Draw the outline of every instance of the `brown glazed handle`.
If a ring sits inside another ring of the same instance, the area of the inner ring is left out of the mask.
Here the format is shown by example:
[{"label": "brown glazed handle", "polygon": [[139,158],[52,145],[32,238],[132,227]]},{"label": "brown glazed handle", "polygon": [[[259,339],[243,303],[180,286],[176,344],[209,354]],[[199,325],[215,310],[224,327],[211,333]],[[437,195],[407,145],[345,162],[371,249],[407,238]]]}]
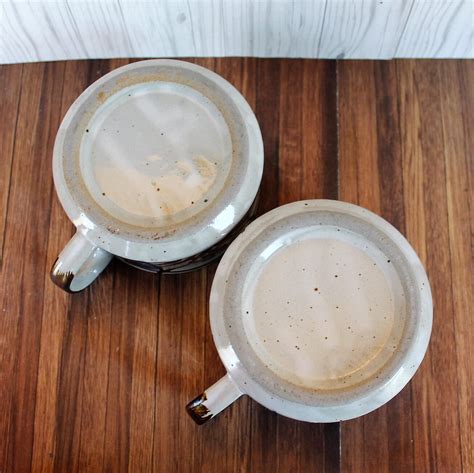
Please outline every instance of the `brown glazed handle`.
[{"label": "brown glazed handle", "polygon": [[91,242],[78,230],[60,254],[53,265],[50,275],[53,282],[62,289],[68,292],[78,292],[90,285],[105,268],[112,259],[112,255],[103,249],[96,246]]},{"label": "brown glazed handle", "polygon": [[186,409],[188,413],[195,422],[200,425],[205,423],[214,417],[231,404],[243,394],[227,373],[226,375],[189,403],[187,404]]}]

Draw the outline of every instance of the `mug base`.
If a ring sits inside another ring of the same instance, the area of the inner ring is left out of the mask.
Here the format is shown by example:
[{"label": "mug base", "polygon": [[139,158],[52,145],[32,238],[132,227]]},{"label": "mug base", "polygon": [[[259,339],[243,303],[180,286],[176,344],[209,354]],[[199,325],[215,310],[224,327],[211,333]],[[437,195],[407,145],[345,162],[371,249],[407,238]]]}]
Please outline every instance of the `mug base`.
[{"label": "mug base", "polygon": [[176,274],[190,272],[199,269],[215,260],[219,259],[223,254],[227,248],[232,242],[253,220],[256,216],[256,211],[259,195],[258,193],[250,208],[240,221],[225,237],[209,248],[195,255],[189,257],[174,261],[159,263],[161,262],[149,262],[137,261],[121,257],[117,257],[132,267],[154,273],[165,273]]}]

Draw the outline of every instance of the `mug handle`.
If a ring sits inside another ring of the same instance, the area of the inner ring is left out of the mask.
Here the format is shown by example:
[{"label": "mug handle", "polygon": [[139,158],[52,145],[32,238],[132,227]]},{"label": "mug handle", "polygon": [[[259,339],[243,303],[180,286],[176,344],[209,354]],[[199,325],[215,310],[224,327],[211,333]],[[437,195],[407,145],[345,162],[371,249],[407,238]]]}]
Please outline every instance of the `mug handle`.
[{"label": "mug handle", "polygon": [[227,374],[218,381],[189,403],[187,404],[186,409],[188,413],[195,422],[200,425],[205,423],[214,417],[240,397],[243,394],[231,378]]},{"label": "mug handle", "polygon": [[112,259],[112,255],[108,252],[94,245],[78,230],[59,255],[52,267],[50,274],[52,280],[57,286],[66,291],[72,293],[78,292],[90,285],[105,268]]}]

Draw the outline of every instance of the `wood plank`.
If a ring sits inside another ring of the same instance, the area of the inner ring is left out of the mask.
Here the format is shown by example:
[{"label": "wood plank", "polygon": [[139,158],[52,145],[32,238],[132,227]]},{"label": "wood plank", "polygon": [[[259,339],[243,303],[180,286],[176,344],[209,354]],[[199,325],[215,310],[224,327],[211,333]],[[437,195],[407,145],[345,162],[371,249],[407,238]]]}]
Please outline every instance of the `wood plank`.
[{"label": "wood plank", "polygon": [[[412,79],[413,73],[413,62],[398,62],[397,67],[397,76],[399,92],[400,126],[402,154],[404,208],[405,220],[405,235],[414,248],[426,269],[427,253],[426,241],[427,233],[425,221],[425,200],[424,177],[425,172],[424,163],[422,159],[422,147],[420,137],[420,107],[418,102],[412,99],[416,94],[416,82]],[[427,354],[416,375],[411,382],[412,401],[414,465],[415,471],[432,470],[436,467],[430,463],[429,450],[431,442],[430,421],[428,406],[428,395],[430,371],[430,349]],[[419,422],[422,426],[416,427]]]},{"label": "wood plank", "polygon": [[[78,471],[98,471],[102,468],[103,460],[103,446],[105,442],[106,408],[107,408],[108,369],[111,357],[109,353],[111,334],[111,311],[113,299],[109,296],[113,294],[114,280],[114,274],[109,270],[102,275],[103,280],[102,284],[93,285],[88,291],[86,331],[85,335],[86,339],[83,358],[82,387],[82,398],[80,402],[82,409],[80,432],[78,444]],[[145,424],[141,427],[145,429]]]},{"label": "wood plank", "polygon": [[401,33],[406,23],[410,10],[411,2],[355,1],[327,1],[324,12],[323,27],[316,57],[342,59],[346,58],[381,59],[389,59],[394,57]]},{"label": "wood plank", "polygon": [[[76,448],[74,458],[77,462],[77,471],[99,471],[102,467],[104,458],[103,447],[105,443],[106,416],[108,380],[108,370],[111,357],[109,353],[111,337],[111,325],[113,301],[114,275],[110,268],[101,275],[101,284],[94,284],[88,289],[86,338],[84,352],[82,378],[82,398],[79,402],[82,407],[79,442]],[[97,70],[100,70],[100,76],[106,73],[112,68],[108,61],[96,61],[87,78],[88,85],[97,79]]]},{"label": "wood plank", "polygon": [[[212,433],[205,433],[202,439],[202,445],[201,458],[203,471],[211,473],[217,470],[226,471],[250,471],[250,447],[251,443],[250,421],[252,414],[253,402],[244,396],[223,413],[224,418],[217,421]],[[214,70],[228,80],[242,93],[249,93],[250,106],[255,105],[255,91],[250,85],[256,80],[255,75],[256,71],[251,60],[246,62],[242,59],[230,59],[226,61],[216,61]],[[208,306],[206,302],[206,318],[204,364],[205,368],[205,387],[209,386],[220,378],[225,372],[218,356],[213,342],[208,315]],[[207,288],[209,294],[216,265],[212,265],[207,271]]]},{"label": "wood plank", "polygon": [[[109,293],[112,299],[112,309],[106,312],[112,313],[110,337],[110,346],[104,346],[103,358],[94,371],[97,379],[103,379],[96,391],[104,389],[104,401],[101,406],[99,397],[93,407],[93,414],[98,420],[94,430],[99,437],[87,446],[81,445],[81,457],[88,458],[103,454],[103,458],[97,458],[96,467],[87,469],[94,471],[144,471],[152,469],[155,425],[157,340],[158,336],[158,311],[159,281],[155,276],[130,268],[117,261],[115,265],[113,289]],[[101,378],[99,370],[108,368],[108,372]]]},{"label": "wood plank", "polygon": [[130,442],[130,450],[128,470],[132,472],[139,471],[152,471],[153,461],[153,448],[155,440],[155,415],[157,387],[156,382],[156,370],[158,330],[159,278],[136,270],[129,276],[136,281],[135,289],[137,293],[136,308],[137,312],[136,323],[136,341],[134,349],[132,386],[131,385]]},{"label": "wood plank", "polygon": [[[64,329],[64,337],[66,341],[62,348],[60,369],[56,418],[57,433],[61,441],[54,457],[54,467],[57,472],[65,469],[76,470],[97,470],[102,468],[105,429],[108,369],[112,298],[113,272],[106,270],[103,275],[105,282],[101,285],[94,285],[83,293],[73,298],[69,313],[69,322]],[[84,88],[109,70],[110,66],[107,61],[97,61],[93,63],[69,63],[66,72],[68,89],[63,98],[63,115]],[[70,229],[71,225],[61,210],[62,225]],[[56,246],[56,255],[67,241],[66,235],[62,239],[62,244]],[[71,350],[69,343],[72,339],[77,349]],[[77,374],[73,379],[69,378],[69,370]],[[51,286],[49,290],[58,291]],[[48,359],[50,365],[54,359]]]},{"label": "wood plank", "polygon": [[339,119],[339,196],[342,200],[358,204],[380,214],[380,187],[378,169],[378,150],[376,113],[375,88],[375,80],[372,62],[338,62]]},{"label": "wood plank", "polygon": [[165,1],[158,5],[138,0],[118,4],[111,2],[104,3],[68,4],[58,2],[51,6],[40,3],[10,2],[1,4],[3,22],[2,37],[4,46],[0,52],[0,63],[74,59],[128,57],[246,56],[265,57],[347,58],[384,59],[395,57],[473,57],[472,34],[472,4],[466,0],[437,1],[429,2],[420,0],[393,2],[375,0],[357,1],[283,1],[237,2],[209,1],[189,2]]},{"label": "wood plank", "polygon": [[71,472],[78,471],[79,463],[80,443],[83,408],[82,404],[84,383],[84,363],[87,340],[87,314],[89,310],[87,291],[79,294],[71,300],[68,312],[62,315],[67,318],[62,341],[60,373],[57,392],[56,436],[57,442],[54,452],[54,472],[60,472],[66,467]]},{"label": "wood plank", "polygon": [[[102,449],[89,455],[83,453],[90,451],[90,445],[103,444],[103,429],[95,429],[104,423],[105,412],[95,410],[95,401],[104,400],[104,389],[97,381],[94,371],[98,366],[101,371],[99,378],[103,378],[107,365],[100,364],[100,353],[108,343],[107,333],[110,322],[110,301],[109,296],[112,285],[111,275],[106,271],[104,275],[104,286],[95,286],[74,298],[64,301],[62,293],[51,284],[46,273],[45,302],[43,307],[44,321],[39,372],[37,411],[43,414],[36,419],[35,426],[42,434],[34,449],[34,467],[41,471],[77,470],[85,466],[93,468],[101,464]],[[76,98],[97,76],[98,63],[83,63],[66,63],[65,79],[66,87],[63,94],[62,111],[63,116]],[[50,267],[66,242],[74,232],[73,227],[62,210],[55,195],[52,202],[53,211],[50,232],[51,243],[48,249]],[[56,342],[63,339],[62,345]],[[71,378],[69,371],[75,374]]]},{"label": "wood plank", "polygon": [[9,352],[1,363],[8,377],[2,388],[1,405],[6,407],[4,415],[6,422],[2,422],[2,430],[9,424],[10,436],[4,430],[0,436],[10,440],[2,445],[2,454],[7,470],[22,471],[30,469],[34,434],[32,418],[34,414],[41,320],[46,262],[44,247],[48,234],[50,211],[50,200],[52,191],[50,155],[59,121],[64,64],[51,64],[40,66],[25,66],[22,78],[22,95],[20,104],[13,162],[4,248],[5,252],[4,266],[2,270],[3,306],[9,315],[2,323],[1,331],[2,337],[8,337]]},{"label": "wood plank", "polygon": [[[279,185],[278,192],[280,205],[301,199],[301,185],[303,173],[302,130],[303,80],[303,61],[287,60],[281,61],[280,92],[280,116],[279,139],[280,143],[279,166]],[[300,460],[302,453],[301,431],[303,427],[301,423],[282,416],[277,416],[277,442],[276,446],[277,472],[300,471]],[[322,467],[322,461],[317,463],[317,467]]]},{"label": "wood plank", "polygon": [[472,369],[473,365],[472,348],[474,344],[474,336],[471,325],[474,310],[472,297],[473,291],[473,257],[470,234],[472,221],[474,215],[469,195],[469,166],[473,167],[472,150],[471,146],[474,142],[472,129],[474,98],[474,69],[472,63],[467,63],[467,69],[463,72],[460,61],[445,63],[438,63],[440,78],[441,102],[446,180],[447,205],[454,312],[454,324],[457,372],[457,386],[462,466],[464,471],[474,470],[474,447],[472,438],[474,430],[473,413],[473,389]]},{"label": "wood plank", "polygon": [[[385,63],[376,62],[374,66],[374,75],[377,129],[373,131],[377,133],[377,148],[380,194],[380,214],[391,223],[405,235],[405,218],[403,194],[403,175],[400,139],[401,135],[398,96],[398,86],[395,62]],[[411,440],[413,438],[411,405],[412,401],[411,387],[409,385],[399,394],[380,412],[387,434],[387,439],[384,448],[388,455],[382,460],[383,464],[387,465],[390,472],[407,472],[414,471],[413,458],[413,446]],[[366,437],[370,436],[374,448],[378,450],[380,441],[377,437],[376,430],[377,426],[370,423],[371,417],[367,416],[364,426],[366,430]],[[371,464],[372,471],[377,471],[377,457]]]},{"label": "wood plank", "polygon": [[[337,198],[337,171],[335,166],[337,155],[337,133],[336,90],[334,86],[335,63],[324,64],[290,60],[282,60],[281,65],[280,88],[280,113],[279,194],[279,204],[317,196],[329,198]],[[277,427],[277,472],[295,471],[339,471],[339,424],[329,425],[302,423],[279,415],[276,419]],[[320,174],[322,182],[328,184],[320,187],[316,174]],[[324,122],[326,126],[318,126]]]},{"label": "wood plank", "polygon": [[332,61],[312,61],[306,60],[303,66],[302,103],[302,151],[303,177],[301,181],[301,199],[321,198],[330,199],[338,199],[338,140],[337,117],[337,85],[334,81],[337,75],[336,62]]},{"label": "wood plank", "polygon": [[264,147],[264,168],[259,195],[258,213],[265,213],[278,205],[278,192],[275,192],[279,185],[279,158],[280,150],[279,135],[280,113],[280,78],[281,62],[267,59],[260,59],[257,64],[257,68],[258,86],[256,86],[256,101],[255,110],[257,119],[261,130]]},{"label": "wood plank", "polygon": [[[465,143],[465,149],[467,188],[463,189],[467,195],[467,201],[462,206],[468,206],[469,210],[468,219],[470,223],[471,236],[474,232],[474,160],[471,155],[474,148],[474,93],[474,69],[472,63],[463,61],[458,63],[458,68],[461,84],[462,108]],[[473,450],[474,450],[472,434],[473,430],[472,425],[473,398],[472,393],[473,377],[472,368],[469,372],[469,366],[472,366],[472,346],[472,330],[468,329],[467,334],[463,328],[463,339],[460,344],[464,345],[465,349],[458,349],[458,359],[470,358],[466,365],[468,370],[465,374],[464,368],[460,366],[462,374],[461,383],[464,397],[465,389],[470,387],[471,391],[468,395],[469,417],[462,421],[461,441],[462,445],[463,465],[467,471],[474,468]],[[453,261],[456,265],[456,271],[459,271],[463,279],[456,291],[460,291],[465,288],[460,302],[456,296],[456,318],[465,318],[465,313],[459,311],[459,307],[464,308],[464,302],[473,291],[472,256],[473,252],[471,248],[471,260],[470,283],[465,277],[464,261],[453,257]],[[470,309],[466,313],[472,313],[472,299],[470,299]],[[461,251],[465,251],[465,241]],[[455,283],[460,283],[456,278]],[[467,343],[464,341],[467,335]]]},{"label": "wood plank", "polygon": [[279,140],[279,205],[301,199],[301,186],[303,175],[302,121],[303,95],[303,62],[294,60],[281,60],[280,92],[280,110],[284,113],[280,113]]},{"label": "wood plank", "polygon": [[[195,471],[206,460],[207,454],[211,455],[213,447],[201,457],[201,445],[207,436],[205,431],[198,428],[187,415],[184,408],[187,402],[205,388],[204,371],[213,367],[205,364],[205,348],[202,341],[207,329],[207,288],[206,269],[191,274],[176,276],[164,276],[161,281],[158,350],[157,395],[155,414],[155,430],[154,471],[176,471],[181,468],[185,471]],[[215,359],[214,366],[219,361]]]},{"label": "wood plank", "polygon": [[[10,187],[7,199],[3,262],[0,271],[0,471],[8,471],[274,471],[378,472],[472,471],[472,331],[469,326],[472,309],[472,252],[470,235],[473,229],[474,68],[470,62],[339,62],[232,58],[191,60],[219,72],[241,90],[257,113],[265,143],[265,167],[258,213],[300,198],[340,198],[372,208],[405,233],[427,267],[435,301],[433,336],[426,358],[410,385],[384,407],[360,419],[337,424],[316,425],[293,421],[277,415],[244,397],[206,426],[198,427],[185,415],[184,404],[225,373],[211,337],[208,314],[208,298],[216,263],[194,273],[158,278],[115,261],[91,289],[71,297],[51,285],[48,274],[51,263],[74,232],[53,191],[51,175],[52,145],[61,118],[82,89],[112,68],[130,62],[125,60],[23,65],[15,136],[0,132],[0,150],[10,150],[12,158]],[[18,78],[18,69],[0,69],[0,80]],[[13,117],[13,111],[2,108],[3,117]]]},{"label": "wood plank", "polygon": [[[265,213],[278,205],[279,167],[279,159],[280,89],[281,63],[277,61],[263,59],[257,61],[257,79],[255,112],[261,129],[264,145],[264,152],[265,158],[263,176],[259,195],[258,214]],[[277,471],[277,463],[277,415],[252,401],[248,401],[251,405],[250,419],[251,459],[251,471]]]},{"label": "wood plank", "polygon": [[[338,63],[339,78],[340,118],[339,128],[340,144],[340,195],[343,200],[353,201],[378,213],[404,233],[405,223],[403,192],[403,178],[401,161],[400,128],[396,63],[357,63],[348,61]],[[414,471],[413,451],[411,442],[412,434],[411,391],[409,386],[385,406],[361,418],[342,423],[341,430],[342,460],[342,471],[406,472]]]},{"label": "wood plank", "polygon": [[23,65],[17,65],[15,66],[0,66],[0,110],[2,110],[2,126],[0,130],[0,155],[2,158],[0,161],[0,266],[1,268],[3,249],[5,228],[7,216],[7,210],[13,154],[15,143],[15,136],[18,116],[21,91],[21,81]]},{"label": "wood plank", "polygon": [[[6,312],[9,306],[18,309],[18,304],[13,298],[9,301],[5,291],[9,289],[13,290],[18,282],[13,280],[7,281],[5,276],[7,267],[3,260],[4,243],[8,205],[10,197],[14,149],[16,137],[19,132],[17,128],[19,115],[19,109],[21,90],[21,81],[23,70],[23,66],[0,66],[0,85],[2,92],[0,99],[0,107],[3,121],[0,133],[0,154],[2,158],[0,162],[0,268],[1,272],[0,286],[2,290],[0,297],[2,304],[2,317],[0,317],[0,406],[4,406],[0,411],[0,438],[7,439],[10,420],[10,414],[11,396],[14,380],[12,375],[14,370],[15,356],[10,344],[16,340],[18,318],[9,316]],[[0,447],[0,465],[6,465],[8,441],[4,441]],[[8,269],[18,275],[18,263],[12,258]],[[30,94],[30,88],[25,92]]]},{"label": "wood plank", "polygon": [[[114,361],[114,357],[110,352],[112,348],[112,321],[114,310],[115,270],[116,264],[104,272],[102,276],[104,280],[102,284],[94,284],[88,289],[87,312],[83,353],[83,367],[80,394],[81,398],[77,400],[82,410],[78,436],[80,441],[72,447],[73,464],[77,466],[77,471],[98,471],[102,469],[106,457],[105,452],[108,406],[110,362]],[[88,85],[117,66],[113,61],[94,61],[89,69],[87,79]],[[146,432],[146,424],[141,426]]]},{"label": "wood plank", "polygon": [[[33,450],[32,470],[39,472],[50,472],[54,470],[54,466],[57,461],[57,449],[61,443],[57,436],[57,419],[60,414],[58,407],[59,401],[59,383],[61,372],[62,348],[70,305],[70,298],[64,293],[51,284],[48,270],[73,233],[73,226],[63,211],[55,194],[51,198],[51,212],[44,279],[44,288],[43,315],[41,327],[40,355],[39,359],[34,422],[35,435]],[[61,111],[61,118],[79,93],[88,85],[89,65],[85,63],[73,62],[65,64],[64,81],[67,86],[63,88]],[[48,161],[52,158],[52,150],[42,158]],[[55,133],[55,129],[51,126],[51,133]]]},{"label": "wood plank", "polygon": [[473,23],[474,7],[472,1],[460,0],[452,0],[448,1],[436,0],[428,2],[420,0],[414,0],[411,5],[411,10],[395,54],[397,58],[474,58],[473,31]]},{"label": "wood plank", "polygon": [[410,135],[411,142],[403,152],[404,168],[406,160],[409,169],[422,169],[416,188],[404,184],[405,213],[408,217],[406,223],[408,235],[421,235],[418,226],[422,226],[425,239],[424,243],[415,240],[415,245],[425,249],[420,253],[424,260],[432,288],[435,311],[432,335],[429,349],[423,365],[411,383],[413,395],[412,399],[415,471],[432,471],[437,468],[441,471],[462,471],[461,465],[457,374],[454,326],[454,311],[451,268],[445,165],[445,149],[439,81],[439,71],[436,63],[405,62],[397,64],[400,83],[400,110],[406,111],[408,116],[416,118],[410,123],[401,119],[402,136]]},{"label": "wood plank", "polygon": [[[467,381],[469,369],[465,359],[460,360],[461,368],[456,368],[456,347],[453,328],[453,296],[443,288],[451,287],[451,272],[445,269],[450,267],[447,196],[445,189],[445,146],[441,119],[442,113],[436,66],[397,62],[398,80],[394,64],[369,64],[345,62],[340,64],[340,172],[341,198],[362,202],[361,188],[371,189],[371,194],[365,194],[365,202],[377,210],[377,199],[381,214],[406,234],[426,264],[431,281],[437,311],[430,350],[425,361],[409,387],[405,388],[397,397],[381,409],[362,418],[342,424],[342,471],[432,471],[436,468],[461,471],[458,388],[457,384],[462,377],[456,375],[456,370],[461,369]],[[378,170],[374,175],[372,166],[364,165],[363,161],[371,162],[368,154],[379,155]],[[446,137],[452,126],[458,126],[449,121],[449,130],[443,130]],[[460,286],[465,291],[467,281],[463,280]],[[440,380],[435,373],[446,373]],[[466,387],[460,397],[468,395]],[[459,323],[463,324],[464,316],[460,315]],[[467,429],[470,421],[463,419]],[[466,217],[466,207],[460,209]]]},{"label": "wood plank", "polygon": [[[3,2],[3,41],[5,45],[0,52],[0,62],[7,63],[29,61],[125,57],[252,56],[256,57],[355,58],[393,58],[412,3],[408,1],[386,2],[375,0],[355,1],[351,0],[283,1],[262,0],[258,2],[247,1],[164,1],[158,5],[140,0],[130,0],[122,4],[111,2],[100,3],[88,2],[82,4],[57,2],[47,6],[39,2]],[[453,19],[448,15],[446,20],[440,16],[446,11],[437,9],[430,26],[430,32],[451,34],[444,50],[456,54],[459,50],[457,30],[450,31],[444,23]],[[411,46],[410,51],[425,51],[426,38],[410,35],[407,44]],[[462,47],[468,47],[469,25],[457,22],[452,27],[464,25],[467,32],[462,37]],[[417,25],[423,19],[417,16],[412,24]],[[434,54],[438,51],[427,49]]]},{"label": "wood plank", "polygon": [[[305,60],[303,64],[302,75],[301,139],[302,155],[302,178],[300,184],[300,199],[316,198],[337,199],[338,195],[338,152],[337,129],[337,83],[333,80],[337,77],[336,62],[309,61]],[[301,454],[299,458],[299,471],[317,470],[329,473],[340,471],[340,427],[339,423],[316,425],[308,423],[300,423],[299,441],[301,445]],[[281,466],[279,471],[286,471]]]}]

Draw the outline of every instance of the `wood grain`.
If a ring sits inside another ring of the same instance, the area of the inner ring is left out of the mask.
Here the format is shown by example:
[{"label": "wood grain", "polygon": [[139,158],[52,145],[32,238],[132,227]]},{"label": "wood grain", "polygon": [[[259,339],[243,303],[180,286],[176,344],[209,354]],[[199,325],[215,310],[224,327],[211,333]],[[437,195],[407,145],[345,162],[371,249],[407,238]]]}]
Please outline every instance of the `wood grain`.
[{"label": "wood grain", "polygon": [[474,33],[474,6],[471,0],[404,0],[392,1],[370,0],[229,0],[166,0],[159,2],[144,0],[119,0],[100,2],[70,0],[58,2],[28,2],[14,0],[0,3],[0,63],[124,57],[174,57],[245,56],[264,57],[389,59],[395,57],[474,57],[473,37]]},{"label": "wood grain", "polygon": [[51,177],[52,146],[59,123],[74,99],[92,82],[113,68],[130,62],[125,59],[0,67],[2,130],[0,134],[3,250],[0,280],[0,472],[126,471],[191,472],[406,472],[469,472],[474,470],[472,436],[472,257],[471,236],[473,229],[474,65],[467,61],[418,61],[374,62],[211,58],[192,60],[219,73],[240,89],[256,112],[265,142],[265,167],[258,210],[260,214],[284,203],[303,198],[336,198],[361,204],[385,217],[408,237],[427,268],[433,291],[435,314],[432,339],[426,359],[410,384],[386,406],[359,419],[336,424],[306,424],[279,416],[244,397],[207,425],[198,428],[183,411],[187,401],[224,374],[209,330],[208,297],[216,264],[190,274],[160,277],[135,270],[116,260],[87,291],[70,297],[49,282],[49,266],[74,232],[55,195]]},{"label": "wood grain", "polygon": [[[376,63],[341,63],[339,64],[340,122],[340,191],[342,199],[358,203],[380,214],[404,234],[405,228],[400,130],[396,66],[396,62]],[[341,428],[342,458],[343,471],[355,471],[406,472],[413,471],[411,408],[411,392],[408,386],[386,406],[362,418],[343,423]],[[359,100],[351,100],[356,95]]]},{"label": "wood grain", "polygon": [[[414,82],[410,89],[415,93],[406,96],[407,107],[416,106],[419,110],[419,122],[417,126],[420,153],[413,158],[421,160],[424,171],[422,184],[423,190],[426,257],[426,266],[432,288],[435,311],[434,324],[430,348],[425,361],[425,366],[413,383],[414,412],[415,416],[414,428],[415,438],[431,438],[431,443],[415,442],[415,459],[419,463],[418,468],[438,468],[442,471],[450,469],[461,470],[459,414],[459,406],[453,405],[452,409],[445,409],[446,399],[453,399],[457,398],[456,351],[454,332],[452,273],[450,269],[449,236],[447,216],[446,182],[443,134],[440,97],[439,75],[435,62],[422,66],[414,63],[413,68],[406,67],[406,75],[402,75],[402,81]],[[421,421],[427,415],[430,420],[430,424]],[[442,377],[436,373],[443,373]]]},{"label": "wood grain", "polygon": [[320,39],[317,57],[326,58],[366,58],[389,59],[394,57],[400,36],[407,23],[412,2],[405,1],[397,2],[369,1],[364,2],[350,1],[333,1],[329,0],[326,3],[322,33]]},{"label": "wood grain", "polygon": [[[474,72],[472,68],[463,71],[461,63],[452,62],[443,67],[438,67],[441,87],[440,88],[446,180],[447,205],[452,281],[452,291],[454,315],[454,330],[456,353],[458,407],[462,467],[467,471],[474,470],[474,454],[472,446],[472,438],[474,430],[473,413],[473,381],[472,370],[473,364],[472,347],[474,343],[472,327],[472,319],[468,316],[473,314],[473,273],[471,239],[471,229],[473,213],[472,190],[469,186],[470,182],[469,177],[473,170],[472,149],[474,142],[472,106],[474,106]],[[461,80],[455,81],[459,75]]]},{"label": "wood grain", "polygon": [[[467,195],[466,161],[471,157],[463,131],[467,129],[466,114],[460,97],[469,95],[458,63],[418,63],[414,62],[366,63],[340,62],[339,67],[340,124],[340,197],[376,210],[406,235],[426,264],[433,291],[435,315],[431,345],[425,360],[413,381],[394,399],[381,409],[362,418],[342,423],[342,471],[469,471],[472,467],[472,416],[468,408],[471,402],[472,368],[470,352],[466,345],[471,335],[468,326],[471,262],[469,247],[469,229],[470,205]],[[457,256],[458,271],[453,270],[452,253]],[[463,224],[465,229],[450,230],[450,222],[458,227]],[[453,199],[457,199],[455,211]]]},{"label": "wood grain", "polygon": [[[47,265],[56,258],[58,254],[73,234],[73,226],[68,220],[57,199],[53,197],[51,201],[51,213],[48,231],[48,241],[46,253],[46,263],[44,267],[44,297],[42,309],[41,340],[38,368],[38,380],[37,384],[34,423],[35,434],[32,458],[32,471],[43,472],[51,472],[54,468],[53,459],[56,451],[62,451],[63,439],[58,444],[58,421],[59,407],[58,398],[59,378],[61,371],[66,368],[62,365],[63,346],[66,327],[69,327],[71,299],[61,292],[52,287],[47,272]],[[87,86],[90,67],[87,63],[65,63],[64,82],[69,85],[63,89],[61,100],[61,118],[67,110],[77,96]],[[49,160],[51,149],[43,150],[41,159]],[[54,129],[49,132],[54,136]]]},{"label": "wood grain", "polygon": [[18,110],[20,94],[21,79],[23,66],[18,64],[16,67],[10,67],[0,66],[0,109],[2,112],[4,123],[9,126],[2,126],[0,130],[0,156],[2,156],[0,163],[0,266],[2,263],[3,246],[8,202],[10,177],[12,166],[12,161],[15,144],[15,136],[17,124]]},{"label": "wood grain", "polygon": [[403,58],[474,58],[474,34],[473,30],[474,10],[474,5],[473,1],[455,0],[445,1],[441,0],[427,1],[412,1],[408,22],[407,20],[394,57]]}]

